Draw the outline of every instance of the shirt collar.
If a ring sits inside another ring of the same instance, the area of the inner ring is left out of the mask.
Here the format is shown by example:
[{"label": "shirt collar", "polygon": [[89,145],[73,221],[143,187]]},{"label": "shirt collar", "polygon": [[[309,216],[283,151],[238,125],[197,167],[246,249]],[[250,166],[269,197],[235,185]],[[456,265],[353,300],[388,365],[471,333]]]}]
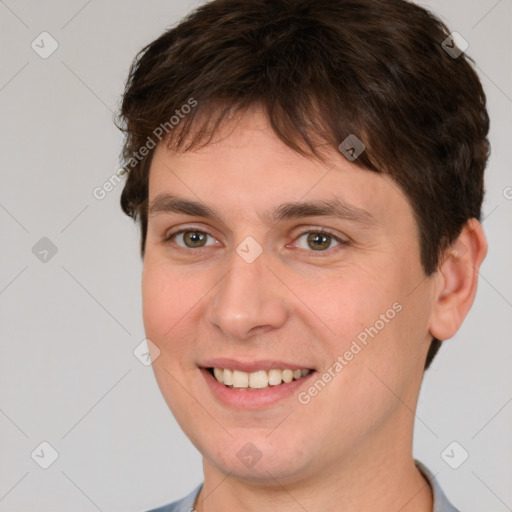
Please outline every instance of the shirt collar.
[{"label": "shirt collar", "polygon": [[420,462],[415,460],[415,464],[418,469],[423,475],[427,480],[430,485],[432,491],[433,499],[433,508],[432,512],[459,512],[449,501],[440,486],[436,478],[437,474],[435,475],[432,474],[429,469]]}]

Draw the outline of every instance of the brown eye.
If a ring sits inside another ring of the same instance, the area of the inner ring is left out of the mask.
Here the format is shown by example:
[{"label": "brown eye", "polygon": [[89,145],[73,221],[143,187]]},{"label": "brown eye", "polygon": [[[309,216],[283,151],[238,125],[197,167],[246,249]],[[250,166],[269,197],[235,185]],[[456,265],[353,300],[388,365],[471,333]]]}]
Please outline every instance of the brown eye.
[{"label": "brown eye", "polygon": [[202,247],[206,240],[206,234],[201,232],[193,231],[188,231],[183,234],[183,239],[185,243],[188,247]]},{"label": "brown eye", "polygon": [[193,230],[184,230],[173,234],[168,237],[166,241],[174,241],[178,246],[186,248],[200,248],[215,244],[215,239],[213,243],[207,244],[207,237],[213,238],[209,234],[201,231]]},{"label": "brown eye", "polygon": [[327,250],[336,246],[344,244],[344,242],[335,236],[323,231],[310,231],[304,233],[297,238],[297,246],[302,249],[309,251],[326,252]]},{"label": "brown eye", "polygon": [[313,250],[323,250],[329,248],[332,238],[330,235],[321,233],[310,233],[307,238],[307,242]]}]

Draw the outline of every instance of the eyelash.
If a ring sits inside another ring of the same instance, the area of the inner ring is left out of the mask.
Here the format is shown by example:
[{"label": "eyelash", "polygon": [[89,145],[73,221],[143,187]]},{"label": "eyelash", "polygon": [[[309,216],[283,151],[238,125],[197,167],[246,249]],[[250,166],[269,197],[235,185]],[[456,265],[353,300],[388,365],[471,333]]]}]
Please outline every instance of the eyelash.
[{"label": "eyelash", "polygon": [[[320,256],[334,249],[349,245],[349,242],[340,238],[327,230],[320,228],[317,229],[309,229],[298,234],[294,241],[295,242],[305,235],[312,233],[320,235],[327,235],[337,242],[339,245],[328,249],[315,251],[316,250],[298,249],[310,253],[315,257]],[[206,231],[192,228],[187,228],[171,233],[164,239],[164,243],[172,243],[181,250],[190,251],[198,251],[202,249],[206,249],[212,246],[207,246],[195,248],[185,247],[179,245],[174,242],[173,238],[181,234],[189,232],[194,232],[204,234],[214,239],[216,238]]]}]

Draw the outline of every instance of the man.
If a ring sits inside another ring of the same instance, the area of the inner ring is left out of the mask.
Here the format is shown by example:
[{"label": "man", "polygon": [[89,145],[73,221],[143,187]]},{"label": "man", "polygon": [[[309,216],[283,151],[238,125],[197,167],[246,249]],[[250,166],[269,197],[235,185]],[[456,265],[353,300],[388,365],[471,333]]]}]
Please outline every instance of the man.
[{"label": "man", "polygon": [[455,334],[474,301],[479,268],[488,248],[479,220],[483,194],[483,174],[489,151],[485,96],[477,76],[447,28],[428,11],[404,0],[215,0],[205,4],[144,49],[132,65],[120,115],[127,135],[123,155],[127,179],[121,198],[122,208],[141,225],[143,317],[157,383],[176,420],[203,457],[204,482],[182,500],[156,510],[162,511],[266,510],[446,512],[455,510],[428,469],[412,457],[414,414],[423,375],[442,343]]}]

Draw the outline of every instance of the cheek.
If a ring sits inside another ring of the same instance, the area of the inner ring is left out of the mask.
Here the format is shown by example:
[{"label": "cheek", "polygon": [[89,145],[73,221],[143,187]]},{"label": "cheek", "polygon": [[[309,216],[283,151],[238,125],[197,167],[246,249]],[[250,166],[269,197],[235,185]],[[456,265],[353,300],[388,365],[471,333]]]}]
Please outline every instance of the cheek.
[{"label": "cheek", "polygon": [[142,298],[143,320],[146,337],[158,347],[159,353],[152,365],[157,383],[167,404],[179,423],[185,422],[187,415],[185,411],[190,410],[194,405],[188,394],[183,392],[184,383],[189,379],[188,372],[198,370],[191,362],[190,341],[187,337],[187,322],[192,321],[193,306],[198,300],[197,293],[184,286],[183,279],[169,268],[168,264],[163,264],[147,253],[144,262],[142,277]]},{"label": "cheek", "polygon": [[336,350],[347,350],[353,340],[359,339],[362,343],[387,330],[389,325],[397,315],[394,305],[399,295],[396,284],[390,280],[386,283],[377,282],[373,275],[355,268],[350,268],[334,278],[326,279],[314,286],[309,285],[308,305],[313,311],[318,312],[318,315],[330,329],[332,337],[336,340]]},{"label": "cheek", "polygon": [[[373,308],[371,316],[366,316],[367,320],[363,326],[359,326],[350,338],[344,340],[344,359],[351,358],[340,374],[341,378],[336,383],[331,398],[338,416],[345,417],[351,414],[353,423],[369,430],[397,414],[404,414],[407,418],[408,412],[415,409],[417,397],[416,392],[421,381],[425,352],[424,334],[425,328],[421,312],[406,297],[391,303],[395,295],[381,296],[380,307]],[[349,432],[353,433],[350,425],[345,425]]]},{"label": "cheek", "polygon": [[[410,280],[405,278],[403,270],[390,267],[385,271],[370,273],[361,269],[353,268],[343,276],[318,287],[310,300],[311,308],[324,313],[323,319],[333,332],[326,338],[330,360],[326,361],[326,370],[342,358],[343,369],[338,371],[332,391],[337,390],[332,397],[333,403],[350,404],[364,416],[365,412],[356,407],[364,403],[372,410],[389,407],[396,399],[388,387],[399,392],[407,387],[410,380],[418,370],[423,350],[421,344],[424,337],[426,315],[418,307],[418,298],[406,296],[410,289]],[[346,396],[338,402],[339,394]]]},{"label": "cheek", "polygon": [[160,274],[151,263],[145,260],[142,276],[142,298],[143,320],[147,337],[156,343],[160,340],[162,333],[172,325],[172,312],[175,311],[173,304],[175,300],[173,294],[167,293],[168,286],[167,285],[168,279]]},{"label": "cheek", "polygon": [[[189,288],[185,287],[177,275],[169,269],[168,265],[163,265],[150,258],[145,259],[142,275],[142,305],[143,319],[146,336],[157,345],[162,352],[169,349],[168,339],[176,339],[176,331],[179,326],[180,320],[184,318],[196,300]],[[179,344],[173,344],[173,350],[179,350]]]}]

